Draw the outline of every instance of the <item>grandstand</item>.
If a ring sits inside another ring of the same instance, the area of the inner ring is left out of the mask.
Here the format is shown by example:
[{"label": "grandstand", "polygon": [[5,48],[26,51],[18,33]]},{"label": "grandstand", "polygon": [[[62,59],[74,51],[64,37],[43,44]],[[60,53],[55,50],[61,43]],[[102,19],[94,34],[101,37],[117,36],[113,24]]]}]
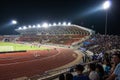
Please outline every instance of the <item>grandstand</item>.
[{"label": "grandstand", "polygon": [[41,25],[35,25],[37,26],[33,25],[33,26],[28,25],[28,27],[26,26],[20,27],[17,29],[15,30],[21,34],[20,38],[18,38],[18,42],[19,40],[21,41],[25,41],[29,42],[33,41],[31,42],[36,41],[42,43],[46,42],[49,43],[62,44],[66,45],[65,44],[69,45],[73,43],[74,42],[78,41],[83,37],[88,36],[94,33],[94,31],[80,26],[75,25],[68,23],[68,24],[64,22],[63,24],[59,23],[58,24],[54,23],[53,24],[53,25],[45,23],[44,24],[40,26]]},{"label": "grandstand", "polygon": [[24,26],[22,27],[24,28],[20,27],[17,29],[15,30],[21,34],[25,34],[34,35],[32,34],[37,35],[43,34],[50,35],[48,34],[53,35],[61,35],[66,34],[64,35],[69,34],[75,34],[88,35],[91,33],[89,32],[90,30],[86,28],[85,28],[75,25],[70,24],[72,25],[56,25],[58,24],[45,27],[42,27],[41,25],[41,27],[33,25],[33,27],[32,27],[29,25],[28,27]]},{"label": "grandstand", "polygon": [[[30,26],[29,24],[27,28],[27,26],[20,27],[17,29],[14,30],[20,33],[20,35],[8,35],[0,36],[0,41],[7,42],[17,43],[22,44],[29,45],[32,47],[30,48],[35,47],[39,48],[39,46],[45,46],[47,50],[39,51],[41,50],[28,50],[25,52],[19,52],[21,53],[12,52],[15,54],[9,53],[11,54],[0,54],[0,62],[1,62],[0,66],[1,72],[7,75],[0,74],[1,79],[7,80],[8,79],[20,79],[17,77],[28,79],[36,79],[36,80],[41,78],[46,79],[50,78],[54,76],[57,76],[61,73],[57,74],[59,71],[60,73],[62,69],[64,73],[66,70],[82,61],[82,54],[78,54],[81,52],[79,51],[74,51],[80,46],[78,45],[82,43],[81,42],[87,39],[94,34],[95,34],[93,30],[76,25],[69,23],[64,23],[66,22],[62,23],[64,24],[58,23],[59,24],[53,23],[53,25],[45,23],[41,25],[36,25]],[[8,70],[7,68],[8,64],[10,68]],[[13,68],[14,66],[16,71],[11,71],[15,69]],[[13,72],[13,74],[11,74],[9,73]],[[6,72],[4,71],[9,70]],[[20,67],[21,65],[22,67],[22,68]],[[23,67],[23,71],[22,69]],[[29,67],[30,66],[32,67]],[[16,72],[17,71],[19,72]]]}]

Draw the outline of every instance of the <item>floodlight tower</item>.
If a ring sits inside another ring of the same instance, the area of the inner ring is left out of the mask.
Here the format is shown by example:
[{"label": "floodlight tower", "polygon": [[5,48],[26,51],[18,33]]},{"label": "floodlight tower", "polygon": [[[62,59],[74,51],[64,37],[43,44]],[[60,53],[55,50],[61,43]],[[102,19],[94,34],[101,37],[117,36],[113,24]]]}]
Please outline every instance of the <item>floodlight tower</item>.
[{"label": "floodlight tower", "polygon": [[106,10],[106,14],[105,23],[105,36],[107,33],[107,23],[108,11],[109,7],[110,9],[111,4],[109,0],[106,0],[103,4],[103,9]]},{"label": "floodlight tower", "polygon": [[16,20],[12,20],[11,23],[13,24],[17,24],[17,21]]}]

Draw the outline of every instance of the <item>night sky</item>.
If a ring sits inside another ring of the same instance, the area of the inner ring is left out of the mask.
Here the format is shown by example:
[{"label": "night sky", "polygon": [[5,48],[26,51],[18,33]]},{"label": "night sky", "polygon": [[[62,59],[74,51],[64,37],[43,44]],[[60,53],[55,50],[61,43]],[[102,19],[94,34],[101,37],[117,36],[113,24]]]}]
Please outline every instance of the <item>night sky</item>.
[{"label": "night sky", "polygon": [[[0,35],[16,34],[18,33],[13,30],[19,27],[19,26],[28,25],[30,24],[31,25],[40,23],[45,22],[51,23],[56,22],[64,22],[64,21],[83,26],[94,30],[98,33],[104,34],[105,20],[105,15],[106,11],[101,9],[98,9],[102,4],[105,0],[0,0]],[[119,35],[120,33],[119,29],[118,29],[120,26],[120,22],[119,18],[120,14],[120,0],[111,0],[112,4],[109,10],[108,11],[108,19],[107,17],[108,23],[108,32],[107,34]],[[18,24],[16,25],[10,25],[10,21],[14,19],[18,21]]]}]

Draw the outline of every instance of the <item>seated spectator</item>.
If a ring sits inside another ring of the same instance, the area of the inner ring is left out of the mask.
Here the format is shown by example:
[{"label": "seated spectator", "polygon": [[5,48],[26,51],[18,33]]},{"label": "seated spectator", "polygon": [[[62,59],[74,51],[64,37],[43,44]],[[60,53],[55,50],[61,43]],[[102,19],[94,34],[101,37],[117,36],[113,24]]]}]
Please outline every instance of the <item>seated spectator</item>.
[{"label": "seated spectator", "polygon": [[100,80],[103,80],[104,78],[104,70],[102,65],[101,64],[97,64],[96,66],[96,70],[99,76]]},{"label": "seated spectator", "polygon": [[103,59],[103,64],[102,65],[106,76],[107,75],[111,72],[110,71],[111,67],[110,60],[106,58],[107,59]]},{"label": "seated spectator", "polygon": [[64,74],[60,74],[59,76],[59,80],[65,80],[65,78]]},{"label": "seated spectator", "polygon": [[90,80],[88,76],[83,74],[84,67],[81,65],[76,65],[75,69],[77,73],[77,75],[73,77],[73,80]]},{"label": "seated spectator", "polygon": [[95,72],[96,68],[96,64],[92,63],[90,63],[89,66],[89,71],[90,69],[89,76],[90,80],[100,80],[99,75],[97,72],[96,70]]},{"label": "seated spectator", "polygon": [[74,68],[72,67],[71,66],[69,72],[72,73],[70,72],[74,72]]},{"label": "seated spectator", "polygon": [[73,75],[70,73],[66,73],[66,79],[64,80],[73,80]]}]

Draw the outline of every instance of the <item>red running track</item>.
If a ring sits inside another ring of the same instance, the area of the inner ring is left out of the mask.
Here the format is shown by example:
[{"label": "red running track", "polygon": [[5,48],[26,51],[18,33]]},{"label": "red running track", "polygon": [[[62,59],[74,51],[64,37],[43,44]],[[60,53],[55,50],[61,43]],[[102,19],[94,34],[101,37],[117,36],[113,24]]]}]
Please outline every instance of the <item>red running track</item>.
[{"label": "red running track", "polygon": [[60,49],[54,50],[56,49],[50,49],[52,50],[47,51],[49,50],[39,51],[30,51],[26,52],[14,53],[0,54],[0,80],[11,80],[11,79],[20,77],[25,76],[30,77],[38,74],[42,74],[46,71],[62,66],[76,59],[76,57],[72,55],[76,55],[76,56],[78,55],[71,50],[69,49]]}]

